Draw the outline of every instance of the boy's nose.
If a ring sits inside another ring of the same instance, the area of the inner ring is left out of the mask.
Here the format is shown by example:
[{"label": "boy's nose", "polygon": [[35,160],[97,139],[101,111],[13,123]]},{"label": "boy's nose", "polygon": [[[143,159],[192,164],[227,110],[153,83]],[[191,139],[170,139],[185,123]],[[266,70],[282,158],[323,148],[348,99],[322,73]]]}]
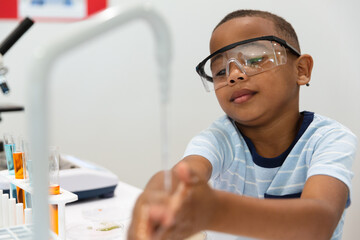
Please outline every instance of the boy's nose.
[{"label": "boy's nose", "polygon": [[243,71],[242,67],[240,66],[234,62],[233,62],[229,64],[229,74],[227,77],[227,81],[229,86],[236,84],[238,80],[246,80],[248,77]]},{"label": "boy's nose", "polygon": [[[233,79],[235,78],[229,78],[228,82],[229,80],[229,85],[237,83],[235,82],[237,81]],[[238,77],[237,80],[244,80],[244,77]]]}]

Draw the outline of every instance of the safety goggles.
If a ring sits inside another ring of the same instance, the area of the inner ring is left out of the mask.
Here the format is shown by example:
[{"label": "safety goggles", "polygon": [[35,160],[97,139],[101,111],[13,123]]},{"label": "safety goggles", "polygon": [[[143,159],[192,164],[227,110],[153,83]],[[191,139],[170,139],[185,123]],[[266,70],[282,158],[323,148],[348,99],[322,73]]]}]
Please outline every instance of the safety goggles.
[{"label": "safety goggles", "polygon": [[287,58],[286,49],[297,56],[301,55],[299,51],[298,51],[284,40],[274,36],[263,36],[234,43],[224,47],[214,52],[197,65],[196,70],[201,78],[205,88],[208,92],[212,90],[216,90],[227,85],[228,84],[227,79],[230,73],[231,68],[235,66],[248,76],[252,76],[272,69],[278,66],[286,64]]}]

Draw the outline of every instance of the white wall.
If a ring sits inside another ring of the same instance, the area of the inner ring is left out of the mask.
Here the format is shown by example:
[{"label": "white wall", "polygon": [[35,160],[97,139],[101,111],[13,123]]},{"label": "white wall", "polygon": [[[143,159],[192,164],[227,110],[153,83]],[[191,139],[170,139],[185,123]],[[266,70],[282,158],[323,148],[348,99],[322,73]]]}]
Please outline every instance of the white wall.
[{"label": "white wall", "polygon": [[[146,24],[140,21],[136,21],[86,44],[61,58],[53,69],[49,94],[51,102],[51,137],[52,143],[59,145],[63,153],[69,154],[98,163],[114,171],[121,180],[142,188],[150,176],[161,168],[160,160],[159,85],[156,78],[157,67],[154,61],[154,42],[151,33]],[[206,127],[222,113],[213,94],[204,92],[199,78],[194,71],[196,64],[208,54],[208,42],[212,29],[225,14],[238,8],[251,8],[271,11],[282,16],[292,23],[298,34],[303,52],[311,54],[315,62],[311,85],[309,88],[303,87],[301,95],[301,109],[313,111],[333,118],[344,124],[360,137],[360,94],[360,78],[359,15],[360,5],[358,1],[312,0],[292,1],[276,0],[230,0],[226,1],[204,0],[158,0],[152,2],[168,21],[172,31],[174,47],[174,62],[172,66],[170,123],[170,157],[172,164],[179,160],[190,138]],[[68,23],[52,23],[38,22],[5,56],[5,63],[10,69],[8,76],[12,92],[10,96],[0,95],[0,103],[18,103],[26,106],[25,97],[25,84],[30,63],[29,59],[34,47],[53,38],[73,26]],[[353,167],[355,175],[353,182],[352,205],[348,211],[343,240],[357,239],[360,234],[360,229],[357,225],[360,220],[360,155],[359,153]],[[0,134],[8,130],[26,135],[25,113],[2,114],[3,120],[0,126]],[[17,21],[1,20],[0,25],[0,40],[5,38],[17,25]],[[116,5],[134,1],[109,1],[110,5]]]}]

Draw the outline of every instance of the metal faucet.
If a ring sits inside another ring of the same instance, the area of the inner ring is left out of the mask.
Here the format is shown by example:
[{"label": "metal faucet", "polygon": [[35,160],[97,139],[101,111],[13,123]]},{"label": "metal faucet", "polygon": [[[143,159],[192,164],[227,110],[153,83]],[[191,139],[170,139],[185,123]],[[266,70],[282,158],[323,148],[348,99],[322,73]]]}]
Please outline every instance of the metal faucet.
[{"label": "metal faucet", "polygon": [[49,240],[48,187],[48,167],[47,154],[49,131],[48,127],[47,104],[47,95],[49,72],[53,64],[61,55],[82,44],[102,34],[131,21],[138,19],[142,19],[148,23],[154,35],[157,46],[156,52],[156,56],[159,67],[159,77],[161,88],[161,102],[164,103],[168,100],[169,68],[171,57],[171,42],[169,29],[164,19],[148,4],[132,7],[127,7],[121,6],[108,9],[85,21],[85,25],[64,34],[47,45],[39,47],[34,53],[30,70],[27,90],[28,110],[28,125],[30,140],[30,149],[33,159],[33,190],[34,232],[33,239],[40,240]]}]

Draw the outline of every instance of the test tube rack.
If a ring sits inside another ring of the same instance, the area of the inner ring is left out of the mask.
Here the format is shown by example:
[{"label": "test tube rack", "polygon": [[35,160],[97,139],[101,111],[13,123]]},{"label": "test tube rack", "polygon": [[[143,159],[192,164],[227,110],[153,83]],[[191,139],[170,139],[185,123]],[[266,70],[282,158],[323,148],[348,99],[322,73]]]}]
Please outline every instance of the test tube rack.
[{"label": "test tube rack", "polygon": [[[48,201],[49,205],[58,205],[58,217],[59,231],[57,240],[66,240],[65,215],[65,205],[68,203],[73,202],[78,200],[78,196],[75,194],[64,189],[60,188],[60,194],[56,195],[49,195]],[[15,179],[15,175],[10,175],[7,170],[2,170],[4,171],[0,171],[0,176],[6,179],[13,184],[18,187],[31,194],[33,194],[33,189],[31,185],[29,180],[19,179]],[[28,239],[24,233],[23,235],[24,238],[18,238],[21,239]],[[27,236],[31,235],[31,231],[26,231],[29,233]],[[17,238],[8,238],[11,239],[19,239]],[[11,229],[9,227],[9,232]],[[3,239],[0,237],[1,240]],[[15,226],[18,227],[20,226]],[[9,235],[10,237],[10,232]]]},{"label": "test tube rack", "polygon": [[21,225],[17,226],[5,228],[0,229],[0,239],[3,240],[27,240],[27,239],[31,240],[31,238],[32,230],[30,225]]},{"label": "test tube rack", "polygon": [[[21,225],[17,226],[5,228],[0,229],[0,239],[3,240],[33,240],[32,236],[33,234],[32,225]],[[50,233],[50,240],[60,240],[60,239],[55,233],[51,232]]]}]

